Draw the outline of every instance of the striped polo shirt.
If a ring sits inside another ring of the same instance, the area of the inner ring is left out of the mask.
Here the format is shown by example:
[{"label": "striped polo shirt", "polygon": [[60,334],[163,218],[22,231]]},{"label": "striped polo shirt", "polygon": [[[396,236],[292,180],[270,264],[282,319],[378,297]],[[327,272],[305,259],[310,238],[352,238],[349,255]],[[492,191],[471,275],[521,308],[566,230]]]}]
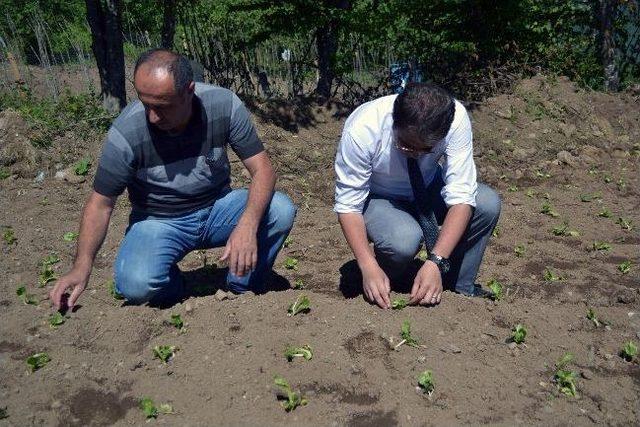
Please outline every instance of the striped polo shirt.
[{"label": "striped polo shirt", "polygon": [[239,98],[227,89],[201,83],[196,83],[192,118],[184,131],[177,135],[170,135],[157,129],[148,122],[143,104],[139,100],[129,104],[112,124],[104,144],[93,186],[96,192],[111,197],[120,195],[126,187],[134,211],[157,216],[177,216],[209,206],[216,200],[230,191],[230,166],[226,151],[228,144],[242,161],[263,151],[263,146],[257,135],[249,113]]}]

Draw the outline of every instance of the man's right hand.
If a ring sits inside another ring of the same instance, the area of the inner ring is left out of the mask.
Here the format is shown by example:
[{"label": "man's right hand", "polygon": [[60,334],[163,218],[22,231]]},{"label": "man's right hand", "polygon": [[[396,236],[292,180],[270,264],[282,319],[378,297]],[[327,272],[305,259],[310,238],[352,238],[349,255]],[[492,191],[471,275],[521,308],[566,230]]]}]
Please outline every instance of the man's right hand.
[{"label": "man's right hand", "polygon": [[73,269],[71,271],[57,280],[54,287],[49,294],[50,299],[57,310],[64,309],[63,304],[63,297],[67,289],[71,289],[71,294],[67,302],[69,310],[72,310],[75,304],[87,285],[89,277],[89,274]]},{"label": "man's right hand", "polygon": [[363,287],[364,293],[368,300],[375,303],[383,309],[387,309],[391,307],[390,296],[390,282],[387,276],[377,263],[373,263],[362,270],[363,280]]}]

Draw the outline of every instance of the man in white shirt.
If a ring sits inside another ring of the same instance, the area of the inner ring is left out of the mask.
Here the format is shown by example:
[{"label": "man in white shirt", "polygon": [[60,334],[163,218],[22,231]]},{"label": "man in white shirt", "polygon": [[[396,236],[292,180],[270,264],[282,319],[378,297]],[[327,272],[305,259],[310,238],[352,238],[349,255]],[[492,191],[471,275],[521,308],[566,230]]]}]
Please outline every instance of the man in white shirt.
[{"label": "man in white shirt", "polygon": [[[364,295],[382,308],[389,308],[391,283],[402,277],[419,249],[423,238],[423,230],[418,221],[420,209],[430,208],[442,227],[428,259],[416,274],[411,291],[411,304],[432,305],[440,302],[444,284],[460,293],[473,296],[483,294],[475,281],[485,248],[500,214],[501,200],[494,190],[476,180],[471,124],[465,107],[442,89],[432,84],[408,84],[402,94],[383,97],[361,105],[347,119],[336,155],[335,168],[337,176],[334,209],[338,214],[340,224],[362,273]],[[417,206],[407,164],[416,161],[425,184],[433,194],[431,206]],[[369,248],[369,241],[373,242],[374,252]]]}]

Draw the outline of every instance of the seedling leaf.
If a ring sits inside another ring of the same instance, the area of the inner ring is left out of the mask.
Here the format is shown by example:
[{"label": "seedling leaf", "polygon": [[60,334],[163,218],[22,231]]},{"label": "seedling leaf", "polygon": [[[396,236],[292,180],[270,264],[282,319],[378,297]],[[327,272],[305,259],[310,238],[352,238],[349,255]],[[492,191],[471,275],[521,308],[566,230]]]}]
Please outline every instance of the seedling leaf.
[{"label": "seedling leaf", "polygon": [[65,317],[58,311],[57,311],[51,315],[49,319],[49,323],[51,328],[56,328],[61,325],[65,323]]},{"label": "seedling leaf", "polygon": [[153,348],[153,352],[154,356],[161,360],[165,364],[172,358],[177,350],[176,346],[162,345],[158,345]]},{"label": "seedling leaf", "polygon": [[609,243],[597,241],[593,243],[593,247],[592,245],[594,251],[608,251],[611,249],[611,245]]},{"label": "seedling leaf", "polygon": [[157,418],[158,414],[158,409],[152,399],[148,397],[142,397],[139,402],[139,406],[142,411],[147,419],[153,418]]},{"label": "seedling leaf", "polygon": [[435,388],[435,384],[433,379],[433,375],[431,370],[426,370],[418,376],[418,384],[421,389],[430,396],[433,392]]},{"label": "seedling leaf", "polygon": [[310,300],[306,295],[302,294],[288,307],[288,316],[294,316],[297,314],[302,312],[305,313],[310,311]]},{"label": "seedling leaf", "polygon": [[491,291],[492,293],[491,297],[494,301],[498,301],[502,299],[504,295],[503,291],[503,287],[501,283],[494,279],[491,279],[488,283],[487,285]]},{"label": "seedling leaf", "polygon": [[512,339],[516,344],[520,344],[525,342],[526,334],[527,336],[527,331],[525,327],[521,324],[518,324],[513,328],[512,333]]},{"label": "seedling leaf", "polygon": [[50,264],[45,264],[39,276],[39,280],[38,283],[39,287],[43,287],[47,284],[52,281],[57,280],[57,277]]},{"label": "seedling leaf", "polygon": [[115,288],[115,283],[113,279],[110,279],[107,283],[107,287],[110,295],[116,300],[123,300],[124,296],[118,292],[116,286]]},{"label": "seedling leaf", "polygon": [[298,290],[304,289],[305,287],[304,283],[302,279],[296,279],[293,284],[292,288]]},{"label": "seedling leaf", "polygon": [[172,406],[172,405],[165,403],[158,405],[157,409],[159,413],[166,414],[175,414],[175,412]]},{"label": "seedling leaf", "polygon": [[68,232],[63,235],[63,240],[69,242],[75,241],[77,239],[79,234],[76,232]]},{"label": "seedling leaf", "polygon": [[525,246],[522,244],[520,244],[516,246],[514,250],[516,257],[520,258],[521,257],[525,254],[526,250]]},{"label": "seedling leaf", "polygon": [[411,328],[409,320],[405,320],[402,324],[401,329],[401,336],[402,340],[393,348],[397,350],[401,345],[405,344],[409,346],[414,348],[419,346],[418,342],[415,338],[411,336]]},{"label": "seedling leaf", "polygon": [[170,323],[178,329],[182,329],[184,325],[184,323],[182,319],[180,314],[171,314]]},{"label": "seedling leaf", "polygon": [[289,247],[293,240],[291,236],[287,236],[283,243],[283,247],[285,248]]},{"label": "seedling leaf", "polygon": [[26,360],[27,365],[29,366],[32,373],[44,367],[51,360],[47,353],[41,352],[28,357]]},{"label": "seedling leaf", "polygon": [[554,379],[556,383],[560,392],[568,396],[576,397],[577,393],[575,381],[577,376],[575,372],[568,370],[560,369],[555,372]]},{"label": "seedling leaf", "polygon": [[593,308],[589,308],[587,314],[587,319],[593,322],[596,327],[599,327],[601,324]]},{"label": "seedling leaf", "polygon": [[285,260],[284,264],[284,268],[290,270],[297,270],[298,268],[298,260],[295,258],[291,257],[287,257]]},{"label": "seedling leaf", "polygon": [[631,266],[632,264],[630,260],[626,260],[619,264],[617,268],[623,274],[627,274],[631,270]]},{"label": "seedling leaf", "polygon": [[277,387],[278,386],[286,397],[286,400],[281,403],[285,411],[289,412],[293,410],[299,406],[307,405],[307,399],[301,396],[301,394],[292,390],[289,384],[285,379],[278,375],[274,375],[274,382]]},{"label": "seedling leaf", "polygon": [[392,309],[400,310],[404,308],[408,305],[408,300],[404,298],[397,298],[392,301]]},{"label": "seedling leaf", "polygon": [[612,215],[611,211],[609,209],[605,208],[603,208],[598,214],[599,217],[608,218],[610,218]]},{"label": "seedling leaf", "polygon": [[90,168],[91,164],[91,162],[87,159],[83,159],[76,163],[74,170],[75,174],[79,176],[86,176]]},{"label": "seedling leaf", "polygon": [[309,345],[305,345],[301,347],[288,347],[284,354],[288,361],[290,362],[296,357],[301,357],[307,360],[311,360],[313,356],[313,350]]},{"label": "seedling leaf", "polygon": [[561,279],[561,277],[557,275],[553,271],[550,267],[546,267],[543,273],[543,279],[548,282],[553,282],[562,280]]},{"label": "seedling leaf", "polygon": [[550,203],[548,201],[543,204],[540,212],[546,215],[553,217],[558,217],[559,215],[552,207]]},{"label": "seedling leaf", "polygon": [[7,227],[4,232],[3,235],[3,240],[8,244],[6,245],[11,245],[15,243],[18,239],[15,236],[15,234],[13,228],[9,227]]},{"label": "seedling leaf", "polygon": [[577,237],[580,235],[578,231],[573,230],[569,230],[568,224],[567,222],[563,222],[560,226],[554,227],[552,230],[552,234],[556,235],[557,236],[568,236]]},{"label": "seedling leaf", "polygon": [[20,287],[16,289],[16,294],[22,302],[26,305],[38,305],[38,301],[35,298],[35,297],[27,293],[26,288],[25,286],[20,286]]},{"label": "seedling leaf", "polygon": [[637,345],[633,342],[632,341],[628,341],[623,347],[620,352],[621,357],[627,361],[630,362],[633,360],[638,353],[638,349]]},{"label": "seedling leaf", "polygon": [[616,224],[620,225],[621,228],[628,231],[632,231],[634,227],[632,221],[629,219],[625,219],[621,217],[619,217],[616,222]]}]

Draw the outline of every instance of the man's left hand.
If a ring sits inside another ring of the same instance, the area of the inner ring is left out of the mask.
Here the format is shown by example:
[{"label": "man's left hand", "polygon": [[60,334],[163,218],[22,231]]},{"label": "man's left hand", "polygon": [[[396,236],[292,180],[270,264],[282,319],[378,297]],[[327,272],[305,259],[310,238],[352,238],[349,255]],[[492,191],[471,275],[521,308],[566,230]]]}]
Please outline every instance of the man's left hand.
[{"label": "man's left hand", "polygon": [[229,271],[235,275],[241,277],[255,269],[257,262],[257,240],[256,231],[254,227],[247,226],[239,223],[232,232],[228,240],[222,255],[219,261],[227,261],[229,266]]},{"label": "man's left hand", "polygon": [[437,265],[431,261],[426,261],[417,273],[411,292],[410,304],[415,304],[426,305],[439,304],[443,290],[441,274]]}]

